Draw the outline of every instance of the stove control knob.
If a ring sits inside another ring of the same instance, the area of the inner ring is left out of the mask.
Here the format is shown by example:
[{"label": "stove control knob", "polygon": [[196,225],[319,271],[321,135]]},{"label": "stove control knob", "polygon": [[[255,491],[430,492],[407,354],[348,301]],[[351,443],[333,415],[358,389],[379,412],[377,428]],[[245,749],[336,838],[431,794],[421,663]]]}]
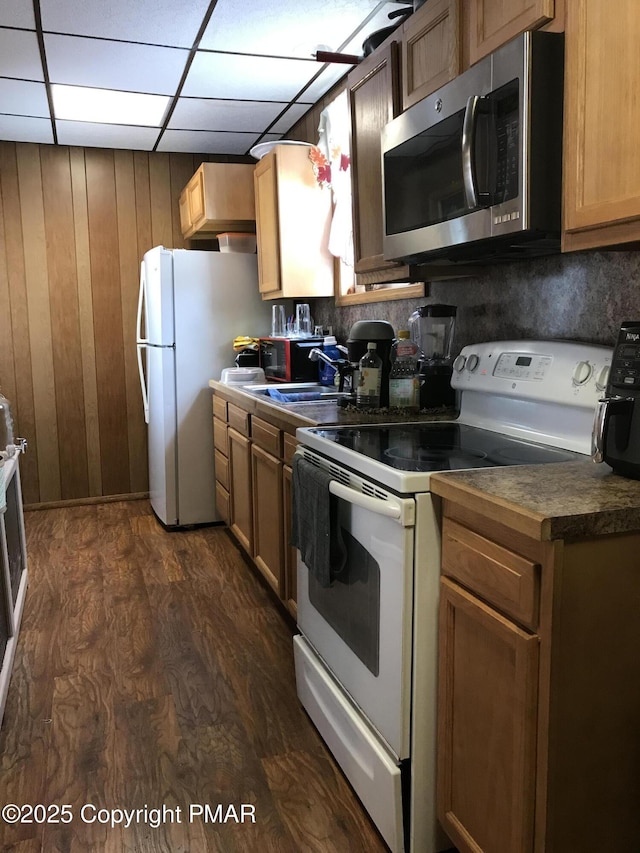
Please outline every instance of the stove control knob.
[{"label": "stove control knob", "polygon": [[479,357],[475,354],[470,354],[466,362],[466,368],[469,372],[473,372],[477,369],[479,362]]},{"label": "stove control knob", "polygon": [[572,381],[574,386],[580,386],[585,384],[589,379],[593,373],[593,366],[587,361],[580,361],[575,367],[573,372]]},{"label": "stove control knob", "polygon": [[455,359],[453,363],[453,368],[456,372],[460,373],[464,368],[466,362],[466,358],[463,354],[459,354]]},{"label": "stove control knob", "polygon": [[596,377],[596,386],[597,390],[601,392],[605,390],[608,382],[609,374],[609,365],[604,365],[598,373]]}]

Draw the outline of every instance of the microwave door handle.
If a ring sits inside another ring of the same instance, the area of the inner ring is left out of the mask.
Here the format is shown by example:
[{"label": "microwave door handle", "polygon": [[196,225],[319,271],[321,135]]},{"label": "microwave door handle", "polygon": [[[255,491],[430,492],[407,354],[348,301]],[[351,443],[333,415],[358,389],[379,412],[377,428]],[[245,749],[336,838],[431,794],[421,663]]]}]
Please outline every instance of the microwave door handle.
[{"label": "microwave door handle", "polygon": [[466,202],[469,209],[474,209],[478,207],[478,196],[475,184],[474,173],[473,153],[477,122],[477,118],[480,96],[475,95],[468,98],[464,115],[462,131],[462,164],[463,182]]}]

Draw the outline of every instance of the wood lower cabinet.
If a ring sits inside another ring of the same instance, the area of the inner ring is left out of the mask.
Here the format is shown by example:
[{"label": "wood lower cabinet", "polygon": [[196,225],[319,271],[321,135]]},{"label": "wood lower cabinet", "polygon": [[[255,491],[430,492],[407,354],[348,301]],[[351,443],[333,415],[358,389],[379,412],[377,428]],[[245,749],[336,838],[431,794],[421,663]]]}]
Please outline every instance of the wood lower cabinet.
[{"label": "wood lower cabinet", "polygon": [[525,631],[461,587],[444,577],[441,582],[440,617],[440,657],[442,670],[439,691],[439,743],[438,809],[443,828],[456,841],[466,838],[468,845],[462,848],[508,853],[529,853],[532,849],[533,831],[538,662],[538,637]]},{"label": "wood lower cabinet", "polygon": [[440,87],[460,73],[461,69],[460,0],[430,0],[408,18],[403,25],[401,49],[402,69],[402,109],[405,110]]},{"label": "wood lower cabinet", "polygon": [[640,163],[637,153],[637,142],[640,131],[640,113],[637,107],[637,93],[640,86],[640,64],[637,60],[640,26],[637,3],[632,0],[623,0],[615,5],[615,11],[603,0],[572,0],[567,9],[566,34],[565,95],[563,234],[563,251],[585,249],[637,242],[640,238]]},{"label": "wood lower cabinet", "polygon": [[291,615],[296,617],[296,589],[297,551],[290,546],[291,520],[291,465],[297,442],[294,435],[262,417],[245,409],[236,402],[227,401],[218,393],[214,393],[214,443],[216,482],[216,505],[240,544]]},{"label": "wood lower cabinet", "polygon": [[284,540],[283,544],[284,552],[284,597],[287,608],[293,617],[297,617],[297,549],[291,546],[292,490],[292,472],[293,458],[297,444],[296,438],[285,433],[284,440],[283,492],[284,522]]},{"label": "wood lower cabinet", "polygon": [[218,397],[213,396],[213,430],[214,452],[215,490],[215,506],[221,521],[230,525],[230,498],[229,494],[230,484],[230,475],[227,416],[227,402]]},{"label": "wood lower cabinet", "polygon": [[437,804],[440,823],[460,853],[611,853],[636,848],[640,832],[640,777],[637,772],[638,726],[640,711],[640,621],[637,616],[640,587],[638,560],[640,532],[550,542],[522,532],[534,526],[456,485],[446,484],[445,476],[432,478],[432,490],[443,498],[438,695]]},{"label": "wood lower cabinet", "polygon": [[230,483],[230,527],[239,542],[249,555],[253,558],[253,515],[251,445],[250,439],[233,428],[229,427],[228,432]]},{"label": "wood lower cabinet", "polygon": [[209,239],[224,231],[255,232],[255,209],[252,164],[224,163],[202,163],[180,195],[179,205],[181,228],[184,237],[194,239]]},{"label": "wood lower cabinet", "polygon": [[252,419],[252,486],[254,533],[254,562],[272,588],[281,598],[284,594],[283,511],[282,486],[282,430],[263,419],[254,415]]}]

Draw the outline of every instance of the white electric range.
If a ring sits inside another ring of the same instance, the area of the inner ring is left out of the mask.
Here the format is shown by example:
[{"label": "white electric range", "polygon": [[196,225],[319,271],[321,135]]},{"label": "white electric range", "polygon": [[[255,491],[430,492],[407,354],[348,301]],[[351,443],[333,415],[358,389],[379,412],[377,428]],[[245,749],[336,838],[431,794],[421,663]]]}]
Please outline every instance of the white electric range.
[{"label": "white electric range", "polygon": [[301,701],[393,853],[434,853],[451,845],[438,829],[435,812],[437,617],[440,562],[440,532],[429,488],[431,472],[486,467],[563,462],[584,458],[589,454],[595,406],[605,387],[612,354],[609,348],[562,341],[505,341],[466,346],[455,361],[452,383],[459,393],[460,413],[456,420],[391,424],[299,429],[295,464],[310,464],[330,474],[329,491],[337,499],[336,516],[342,550],[341,567],[325,582],[298,560],[298,635],[294,638],[297,690]]}]

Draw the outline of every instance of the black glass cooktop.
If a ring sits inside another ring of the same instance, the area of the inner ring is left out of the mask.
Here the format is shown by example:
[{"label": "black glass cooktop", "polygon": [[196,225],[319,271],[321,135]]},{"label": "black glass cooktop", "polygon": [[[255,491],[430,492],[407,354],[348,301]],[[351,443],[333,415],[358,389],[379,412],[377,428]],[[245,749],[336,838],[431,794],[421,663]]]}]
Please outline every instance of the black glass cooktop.
[{"label": "black glass cooktop", "polygon": [[318,428],[311,430],[319,436],[385,465],[405,471],[435,471],[515,465],[563,462],[583,458],[581,454],[507,436],[500,433],[452,422],[440,422],[425,424],[370,425],[350,427]]}]

